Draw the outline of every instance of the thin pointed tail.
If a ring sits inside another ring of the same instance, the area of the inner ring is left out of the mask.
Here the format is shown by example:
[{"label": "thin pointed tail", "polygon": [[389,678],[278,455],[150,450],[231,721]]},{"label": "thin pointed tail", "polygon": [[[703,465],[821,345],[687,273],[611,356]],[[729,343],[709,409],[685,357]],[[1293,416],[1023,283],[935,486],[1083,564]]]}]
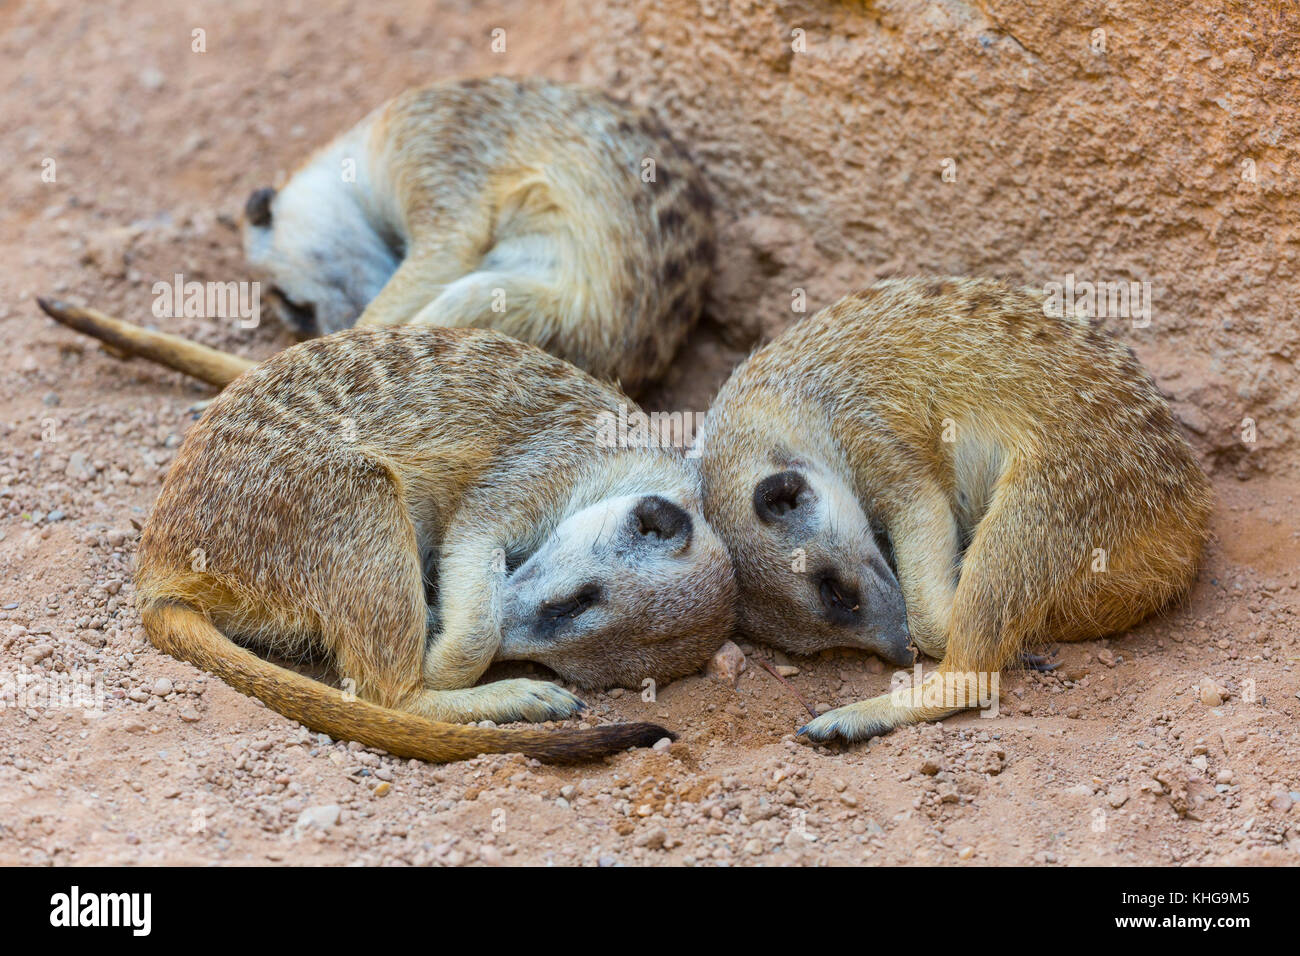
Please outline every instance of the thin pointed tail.
[{"label": "thin pointed tail", "polygon": [[675,738],[671,732],[651,723],[612,724],[586,729],[534,730],[503,730],[440,722],[355,699],[345,700],[341,691],[270,662],[229,640],[201,612],[182,604],[166,604],[144,608],[141,621],[155,646],[164,652],[211,672],[241,692],[259,699],[277,712],[332,737],[378,747],[396,756],[436,762],[454,761],[489,753],[522,753],[547,762],[571,762],[604,756],[635,746],[650,746],[664,737]]},{"label": "thin pointed tail", "polygon": [[37,302],[50,317],[70,328],[100,340],[113,349],[126,354],[145,358],[219,387],[224,387],[256,363],[250,360],[205,346],[174,335],[149,330],[111,317],[93,309],[77,307],[60,301],[38,297]]}]

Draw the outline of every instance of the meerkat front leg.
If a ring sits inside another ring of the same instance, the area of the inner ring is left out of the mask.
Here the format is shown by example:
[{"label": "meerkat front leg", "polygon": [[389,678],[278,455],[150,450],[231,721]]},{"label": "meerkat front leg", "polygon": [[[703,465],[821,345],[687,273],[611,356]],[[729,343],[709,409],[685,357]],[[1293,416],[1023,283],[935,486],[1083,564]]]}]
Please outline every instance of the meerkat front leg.
[{"label": "meerkat front leg", "polygon": [[906,505],[887,522],[893,547],[897,572],[907,611],[908,628],[914,642],[927,656],[942,660],[947,646],[958,576],[959,530],[947,498],[936,483],[929,482],[908,495]]},{"label": "meerkat front leg", "polygon": [[405,324],[440,295],[444,288],[473,268],[456,249],[439,244],[426,243],[410,250],[397,269],[362,313],[356,323],[357,327],[392,326]]},{"label": "meerkat front leg", "polygon": [[424,692],[415,706],[416,712],[440,720],[544,721],[571,717],[588,708],[582,700],[553,682],[525,679],[510,679],[473,687],[492,662],[500,645],[501,596],[506,577],[504,544],[492,532],[500,530],[501,519],[477,508],[455,518],[442,546],[439,567],[439,593],[442,597],[439,633],[430,634],[423,661]]},{"label": "meerkat front leg", "polygon": [[942,719],[962,710],[977,707],[996,713],[1000,688],[1000,669],[1013,661],[1040,634],[1050,606],[1044,596],[1052,593],[1052,581],[1068,582],[1069,557],[1045,527],[1025,527],[1021,516],[1029,512],[1033,483],[1010,470],[1000,479],[998,490],[967,551],[950,608],[947,645],[940,666],[916,684],[904,684],[887,694],[832,710],[803,726],[798,733],[818,742],[837,737],[850,741],[862,740],[908,724]]}]

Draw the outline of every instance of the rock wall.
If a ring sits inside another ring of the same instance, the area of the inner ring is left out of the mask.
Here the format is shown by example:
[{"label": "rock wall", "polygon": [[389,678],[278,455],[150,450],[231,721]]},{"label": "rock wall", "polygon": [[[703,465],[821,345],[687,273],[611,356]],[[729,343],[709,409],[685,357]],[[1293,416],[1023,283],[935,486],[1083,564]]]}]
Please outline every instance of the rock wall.
[{"label": "rock wall", "polygon": [[[796,290],[805,289],[809,313],[878,278],[921,271],[993,275],[1040,288],[1051,281],[1150,283],[1150,320],[1108,317],[1105,325],[1133,346],[1172,398],[1207,466],[1237,473],[1295,470],[1300,329],[1297,313],[1300,189],[1297,132],[1300,128],[1300,8],[1289,2],[1185,4],[1167,0],[1100,2],[997,0],[883,0],[874,3],[614,0],[593,5],[574,1],[565,8],[565,47],[580,79],[654,107],[705,167],[718,204],[722,240],[712,314],[736,350],[778,332],[795,318]],[[1254,420],[1257,441],[1243,441],[1243,420]]]}]

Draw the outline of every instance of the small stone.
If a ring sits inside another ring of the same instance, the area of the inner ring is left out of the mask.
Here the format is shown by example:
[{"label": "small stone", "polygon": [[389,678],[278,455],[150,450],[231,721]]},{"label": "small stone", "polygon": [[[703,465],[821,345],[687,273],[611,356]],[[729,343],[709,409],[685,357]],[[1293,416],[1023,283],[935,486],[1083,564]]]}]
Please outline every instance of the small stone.
[{"label": "small stone", "polygon": [[1220,688],[1212,680],[1204,680],[1200,686],[1200,699],[1203,704],[1210,707],[1215,707],[1219,706],[1224,702]]},{"label": "small stone", "polygon": [[391,790],[391,784],[386,781],[382,781],[372,790],[372,794],[376,797],[385,797]]},{"label": "small stone", "polygon": [[975,854],[975,849],[971,846],[965,846],[960,849],[957,855],[960,860],[967,860],[973,858]]},{"label": "small stone", "polygon": [[337,824],[341,814],[341,808],[337,805],[319,805],[304,809],[300,815],[294,827],[295,835],[299,835],[309,829],[327,830]]},{"label": "small stone", "polygon": [[159,697],[165,697],[173,692],[174,688],[173,682],[169,678],[163,677],[157,680],[152,689],[153,695]]},{"label": "small stone", "polygon": [[141,688],[133,688],[128,694],[129,699],[141,703],[147,702],[151,696],[148,692]]},{"label": "small stone", "polygon": [[932,776],[936,775],[943,769],[941,761],[934,757],[929,757],[921,763],[920,772],[928,776]]},{"label": "small stone", "polygon": [[672,743],[671,739],[667,737],[662,737],[653,745],[652,749],[658,752],[667,752],[670,748]]},{"label": "small stone", "polygon": [[732,641],[727,641],[713,656],[706,666],[706,675],[711,678],[734,688],[737,684],[741,674],[747,668],[747,662],[745,656],[738,646]]},{"label": "small stone", "polygon": [[1293,802],[1288,792],[1284,791],[1279,791],[1270,799],[1269,804],[1270,808],[1279,813],[1285,814],[1290,811]]},{"label": "small stone", "polygon": [[85,454],[81,452],[72,452],[65,468],[65,475],[69,478],[82,482],[88,481],[94,477],[95,471]]},{"label": "small stone", "polygon": [[485,844],[479,847],[478,853],[479,859],[486,865],[493,866],[497,866],[501,864],[503,860],[500,850],[489,844]]},{"label": "small stone", "polygon": [[667,832],[665,828],[661,827],[654,827],[638,835],[634,841],[634,846],[650,849],[663,849],[667,839]]},{"label": "small stone", "polygon": [[201,720],[201,715],[196,708],[190,705],[186,705],[181,708],[178,715],[182,721],[189,722],[197,722]]},{"label": "small stone", "polygon": [[787,678],[796,676],[801,672],[798,667],[791,665],[776,665],[774,669],[781,677]]}]

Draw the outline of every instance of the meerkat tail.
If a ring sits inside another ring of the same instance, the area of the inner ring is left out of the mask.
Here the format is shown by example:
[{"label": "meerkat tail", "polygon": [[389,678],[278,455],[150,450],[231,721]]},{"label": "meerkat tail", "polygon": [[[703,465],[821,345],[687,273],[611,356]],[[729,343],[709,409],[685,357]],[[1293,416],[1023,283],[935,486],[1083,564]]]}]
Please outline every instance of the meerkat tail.
[{"label": "meerkat tail", "polygon": [[585,730],[567,729],[544,731],[490,729],[436,721],[355,699],[345,700],[343,692],[268,661],[229,640],[199,611],[179,603],[144,609],[141,617],[152,642],[162,651],[211,672],[241,692],[261,700],[277,712],[332,737],[382,749],[395,756],[435,762],[457,761],[488,753],[521,753],[547,762],[568,762],[600,757],[635,746],[650,746],[664,737],[675,739],[674,733],[647,722],[607,725]]},{"label": "meerkat tail", "polygon": [[175,335],[153,331],[111,317],[93,309],[77,307],[60,301],[37,297],[37,302],[47,315],[64,325],[101,341],[114,350],[130,356],[139,356],[219,387],[224,387],[256,363],[250,360],[196,343]]}]

